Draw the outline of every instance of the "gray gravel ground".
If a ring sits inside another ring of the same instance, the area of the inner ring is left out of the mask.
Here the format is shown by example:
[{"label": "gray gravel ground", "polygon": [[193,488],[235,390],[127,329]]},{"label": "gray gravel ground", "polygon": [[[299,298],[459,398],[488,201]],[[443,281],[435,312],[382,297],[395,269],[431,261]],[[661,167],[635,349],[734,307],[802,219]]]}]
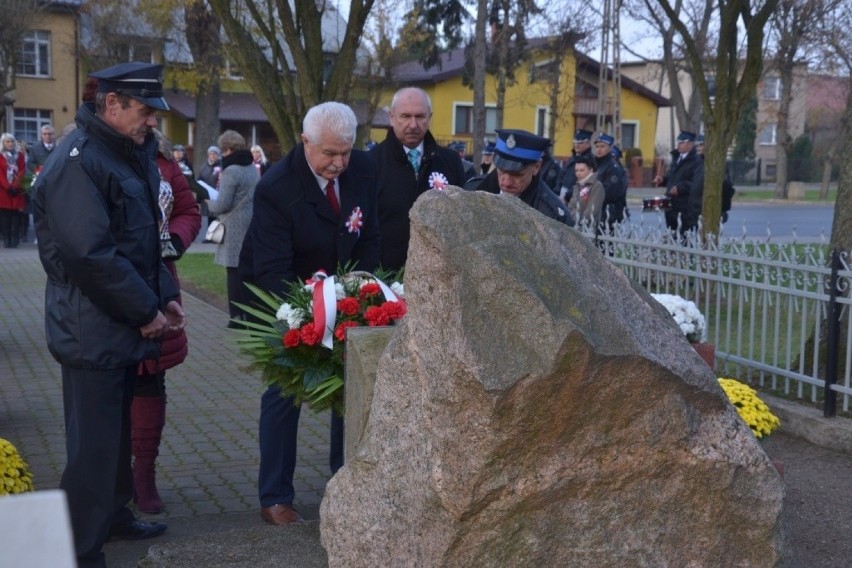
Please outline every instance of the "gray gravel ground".
[{"label": "gray gravel ground", "polygon": [[852,456],[820,447],[803,440],[783,434],[774,434],[762,443],[771,458],[783,461],[786,491],[785,512],[792,546],[795,556],[795,566],[803,568],[843,568],[852,566]]}]

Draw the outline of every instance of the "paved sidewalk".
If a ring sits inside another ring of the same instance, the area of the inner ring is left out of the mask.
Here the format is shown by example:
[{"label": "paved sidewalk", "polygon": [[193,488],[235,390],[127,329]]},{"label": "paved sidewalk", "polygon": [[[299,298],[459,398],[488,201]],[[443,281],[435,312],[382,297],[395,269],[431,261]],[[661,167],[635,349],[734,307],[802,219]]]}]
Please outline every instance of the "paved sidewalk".
[{"label": "paved sidewalk", "polygon": [[[263,524],[258,515],[257,476],[259,458],[257,426],[262,385],[257,375],[243,369],[245,363],[226,327],[228,314],[185,293],[190,354],[183,364],[167,372],[167,419],[158,465],[158,486],[166,508],[162,518],[178,521],[197,516],[239,513],[244,522]],[[45,278],[34,243],[22,243],[18,249],[0,249],[0,435],[15,444],[32,468],[36,489],[57,488],[65,460],[64,434],[60,368],[48,352],[44,336],[43,304]],[[328,414],[316,415],[305,409],[300,422],[295,506],[308,518],[315,518],[330,472],[328,468]]]}]

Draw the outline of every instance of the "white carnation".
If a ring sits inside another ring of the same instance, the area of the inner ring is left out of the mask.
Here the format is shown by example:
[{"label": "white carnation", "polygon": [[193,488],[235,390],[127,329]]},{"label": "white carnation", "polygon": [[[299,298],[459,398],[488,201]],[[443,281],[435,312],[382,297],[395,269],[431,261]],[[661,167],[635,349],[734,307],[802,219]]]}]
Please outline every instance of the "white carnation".
[{"label": "white carnation", "polygon": [[404,297],[404,287],[403,283],[397,282],[393,282],[390,286],[390,288],[396,295],[400,297]]},{"label": "white carnation", "polygon": [[294,308],[288,303],[283,303],[276,313],[276,318],[280,321],[285,321],[290,329],[296,328],[300,326],[304,319],[302,315],[301,310]]}]

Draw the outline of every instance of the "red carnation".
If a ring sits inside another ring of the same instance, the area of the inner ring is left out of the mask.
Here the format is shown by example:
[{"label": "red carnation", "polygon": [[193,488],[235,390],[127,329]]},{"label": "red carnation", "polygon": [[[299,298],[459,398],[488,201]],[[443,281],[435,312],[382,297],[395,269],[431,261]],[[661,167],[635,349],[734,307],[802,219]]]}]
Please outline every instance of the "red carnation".
[{"label": "red carnation", "polygon": [[309,346],[313,346],[319,343],[323,339],[317,332],[315,328],[313,323],[309,323],[302,326],[299,331],[301,340],[304,344]]},{"label": "red carnation", "polygon": [[284,334],[282,343],[286,348],[290,348],[297,347],[301,341],[300,337],[300,333],[298,329],[290,329]]},{"label": "red carnation", "polygon": [[371,306],[364,312],[364,317],[369,326],[382,326],[387,325],[391,322],[385,311],[381,307],[375,306]]},{"label": "red carnation", "polygon": [[340,341],[345,342],[346,332],[347,329],[353,327],[357,327],[360,325],[356,322],[352,321],[345,321],[340,323],[337,327],[334,332],[335,337]]},{"label": "red carnation", "polygon": [[343,314],[350,316],[358,314],[360,309],[360,304],[357,298],[351,297],[347,297],[337,302],[337,311]]},{"label": "red carnation", "polygon": [[365,285],[361,287],[359,294],[361,299],[366,299],[370,297],[378,295],[381,293],[381,289],[377,283],[372,282]]},{"label": "red carnation", "polygon": [[405,314],[407,310],[404,303],[396,301],[389,301],[384,303],[381,307],[384,312],[387,316],[389,320],[394,321],[402,318]]}]

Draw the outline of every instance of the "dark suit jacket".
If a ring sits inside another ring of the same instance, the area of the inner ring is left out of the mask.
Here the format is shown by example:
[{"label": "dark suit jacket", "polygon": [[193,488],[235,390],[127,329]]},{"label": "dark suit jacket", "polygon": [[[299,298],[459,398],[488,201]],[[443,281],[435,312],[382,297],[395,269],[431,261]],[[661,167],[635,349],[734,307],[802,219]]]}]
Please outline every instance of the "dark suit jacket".
[{"label": "dark suit jacket", "polygon": [[[293,280],[310,278],[317,269],[324,269],[330,276],[336,272],[339,264],[356,261],[358,270],[373,271],[378,264],[381,244],[377,213],[376,170],[372,160],[363,151],[353,150],[347,168],[339,178],[341,215],[337,218],[307,163],[303,145],[299,144],[282,160],[274,164],[262,177],[255,190],[253,216],[240,257],[240,275],[245,280],[253,282],[263,289],[284,296]],[[355,208],[359,208],[363,216],[360,231],[352,231],[345,225]]]}]

